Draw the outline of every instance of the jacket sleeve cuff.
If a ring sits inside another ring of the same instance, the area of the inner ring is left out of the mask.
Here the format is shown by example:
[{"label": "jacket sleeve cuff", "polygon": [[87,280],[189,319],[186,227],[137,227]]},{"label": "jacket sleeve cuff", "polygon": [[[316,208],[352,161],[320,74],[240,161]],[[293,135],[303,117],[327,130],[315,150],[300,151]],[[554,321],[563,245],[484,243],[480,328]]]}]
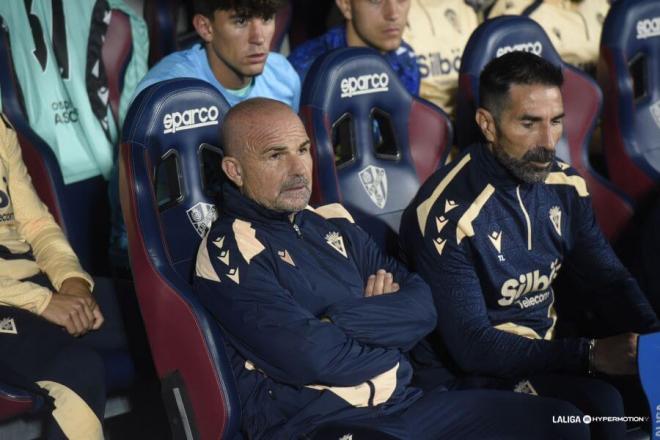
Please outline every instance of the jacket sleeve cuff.
[{"label": "jacket sleeve cuff", "polygon": [[90,291],[93,292],[94,288],[94,280],[90,275],[83,271],[70,271],[68,272],[64,272],[60,277],[59,275],[56,279],[52,279],[51,282],[56,291],[59,291],[63,282],[67,279],[72,278],[79,278],[83,279],[88,283],[90,287]]}]

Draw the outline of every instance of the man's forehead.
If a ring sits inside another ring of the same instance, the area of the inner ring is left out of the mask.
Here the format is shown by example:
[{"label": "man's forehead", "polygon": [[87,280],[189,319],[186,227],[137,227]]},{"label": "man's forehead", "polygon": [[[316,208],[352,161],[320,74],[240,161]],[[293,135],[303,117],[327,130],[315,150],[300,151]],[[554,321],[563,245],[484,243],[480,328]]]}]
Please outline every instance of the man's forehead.
[{"label": "man's forehead", "polygon": [[558,106],[563,107],[563,100],[560,88],[554,85],[540,84],[514,84],[509,88],[508,97],[505,104],[505,109],[511,110],[529,107],[533,107],[538,104]]},{"label": "man's forehead", "polygon": [[280,148],[296,147],[309,140],[303,126],[292,121],[288,123],[282,124],[272,123],[275,121],[264,121],[260,124],[256,125],[254,130],[249,131],[246,135],[246,144],[247,148],[258,155],[269,150]]}]

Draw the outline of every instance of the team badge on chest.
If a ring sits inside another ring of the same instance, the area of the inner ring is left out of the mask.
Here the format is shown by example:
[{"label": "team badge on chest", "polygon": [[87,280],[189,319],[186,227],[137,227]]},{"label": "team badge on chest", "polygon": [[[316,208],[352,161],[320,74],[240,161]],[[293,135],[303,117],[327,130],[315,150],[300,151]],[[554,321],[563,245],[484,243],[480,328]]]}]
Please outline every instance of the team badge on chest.
[{"label": "team badge on chest", "polygon": [[561,214],[562,216],[561,209],[557,206],[553,206],[549,211],[549,217],[554,228],[559,236],[561,236],[562,235],[561,230]]},{"label": "team badge on chest", "polygon": [[348,258],[345,248],[343,238],[338,232],[331,232],[326,234],[325,238],[326,242],[338,252],[346,258]]}]

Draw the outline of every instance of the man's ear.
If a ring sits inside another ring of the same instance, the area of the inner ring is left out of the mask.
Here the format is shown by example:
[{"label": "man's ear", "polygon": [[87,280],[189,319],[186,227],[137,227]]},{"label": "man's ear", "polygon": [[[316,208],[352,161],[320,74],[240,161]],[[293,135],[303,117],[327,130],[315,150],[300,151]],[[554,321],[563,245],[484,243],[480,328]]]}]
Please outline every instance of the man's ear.
[{"label": "man's ear", "polygon": [[352,13],[351,0],[335,0],[337,6],[340,11],[346,20],[351,20],[352,18]]},{"label": "man's ear", "polygon": [[228,179],[234,183],[238,188],[242,188],[243,184],[242,168],[239,161],[234,157],[228,156],[223,157],[221,165],[224,172]]},{"label": "man's ear", "polygon": [[192,21],[194,27],[196,31],[203,41],[207,43],[211,42],[213,38],[213,29],[211,21],[209,18],[201,14],[195,14]]},{"label": "man's ear", "polygon": [[496,139],[496,134],[497,132],[495,124],[495,119],[491,112],[482,107],[479,107],[476,112],[475,119],[483,135],[489,143],[494,143]]}]

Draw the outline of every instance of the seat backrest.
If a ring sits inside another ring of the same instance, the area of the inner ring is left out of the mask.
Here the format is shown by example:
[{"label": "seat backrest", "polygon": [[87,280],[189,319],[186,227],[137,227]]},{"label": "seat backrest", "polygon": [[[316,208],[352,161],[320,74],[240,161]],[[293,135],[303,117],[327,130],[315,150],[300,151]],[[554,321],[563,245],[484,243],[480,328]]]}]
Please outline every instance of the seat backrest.
[{"label": "seat backrest", "polygon": [[533,52],[561,68],[564,78],[564,83],[561,89],[565,112],[564,125],[564,133],[557,146],[557,156],[571,165],[584,177],[591,194],[597,219],[606,236],[611,239],[615,239],[627,225],[632,215],[632,207],[629,200],[591,167],[588,156],[589,142],[596,122],[600,113],[602,99],[600,90],[594,81],[581,71],[563,62],[556,51],[542,28],[535,22],[527,17],[519,16],[502,16],[484,22],[475,30],[467,44],[463,55],[459,77],[456,129],[458,146],[462,148],[481,139],[481,133],[475,121],[475,113],[479,99],[479,75],[488,62],[492,59],[512,51],[519,50]]},{"label": "seat backrest", "polygon": [[[63,230],[85,269],[94,274],[107,273],[107,247],[105,243],[109,230],[109,205],[107,199],[107,184],[102,177],[92,178],[81,184],[65,185],[60,167],[52,148],[31,128],[25,108],[23,96],[30,91],[23,91],[16,75],[12,59],[9,35],[4,27],[0,32],[0,76],[3,111],[16,130],[21,147],[23,157],[37,192]],[[102,57],[109,95],[109,101],[116,121],[118,119],[119,101],[123,84],[123,76],[131,57],[132,35],[129,20],[126,14],[118,10],[112,10],[111,19],[108,25],[102,49]]]},{"label": "seat backrest", "polygon": [[332,51],[316,60],[305,79],[302,92],[300,113],[311,140],[314,159],[314,181],[313,202],[322,204],[341,202],[353,213],[357,222],[367,229],[382,245],[398,232],[400,216],[416,192],[419,186],[446,158],[452,137],[452,128],[447,115],[431,103],[410,95],[383,57],[374,50],[365,48],[347,48]]},{"label": "seat backrest", "polygon": [[[226,357],[219,327],[209,316],[192,292],[192,274],[198,246],[215,216],[213,179],[205,177],[219,171],[218,133],[222,119],[229,107],[220,93],[207,83],[194,79],[174,79],[154,84],[143,91],[134,99],[126,119],[120,151],[120,198],[128,235],[129,252],[136,290],[157,372],[163,384],[165,401],[175,400],[180,426],[189,426],[204,439],[230,438],[236,430],[240,411],[230,365]],[[187,396],[181,403],[181,392]]]},{"label": "seat backrest", "polygon": [[601,39],[600,57],[597,69],[597,76],[604,95],[603,130],[603,143],[610,179],[637,201],[642,201],[660,181],[660,2],[653,0],[629,0],[614,3],[604,23]]},{"label": "seat backrest", "polygon": [[[180,0],[148,0],[144,6],[144,15],[148,25],[150,46],[149,55],[149,66],[155,65],[160,59],[175,51],[186,49],[197,43],[202,41],[192,26],[193,10],[191,3]],[[270,47],[270,51],[279,51],[290,26],[292,15],[292,6],[290,1],[286,1],[275,17],[275,29]],[[180,34],[177,28],[180,18],[181,12],[185,13],[186,17],[182,19],[187,22],[187,30]]]}]

